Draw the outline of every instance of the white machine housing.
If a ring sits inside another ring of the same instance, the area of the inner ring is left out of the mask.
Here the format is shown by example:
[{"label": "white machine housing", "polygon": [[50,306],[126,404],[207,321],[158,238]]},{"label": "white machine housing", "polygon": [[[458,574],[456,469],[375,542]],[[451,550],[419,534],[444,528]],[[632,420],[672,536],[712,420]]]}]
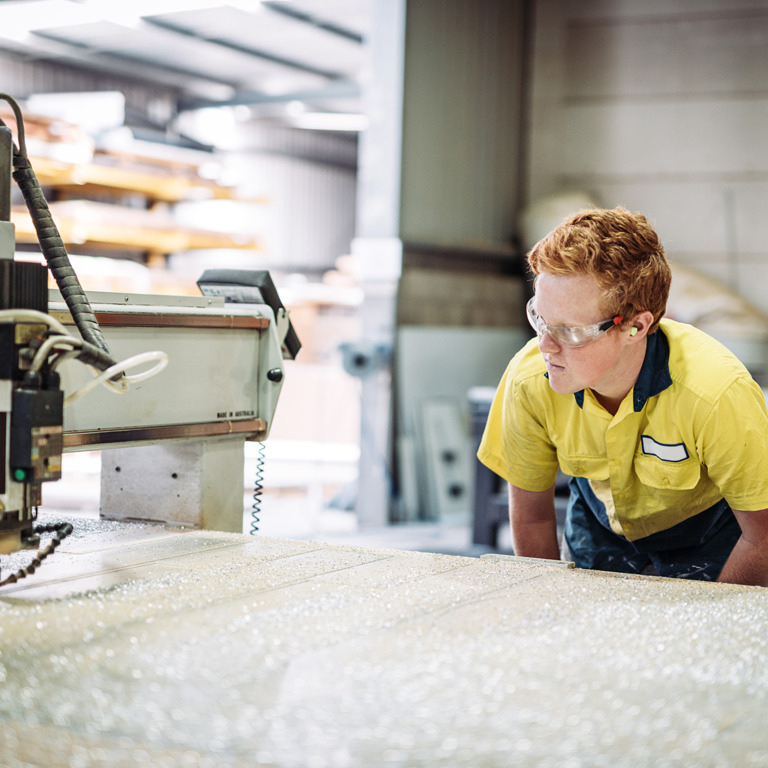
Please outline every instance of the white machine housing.
[{"label": "white machine housing", "polygon": [[[287,311],[281,308],[276,313],[267,305],[226,304],[223,297],[173,297],[89,292],[89,298],[105,338],[116,360],[159,349],[168,355],[168,365],[160,374],[132,386],[123,396],[100,386],[64,408],[64,451],[106,449],[102,457],[101,516],[110,519],[150,520],[238,532],[243,529],[243,449],[245,440],[263,441],[269,432],[283,380],[283,340],[289,327]],[[67,396],[86,384],[92,373],[77,360],[61,363],[62,388]],[[77,330],[59,293],[51,290],[49,312],[76,336]]]}]

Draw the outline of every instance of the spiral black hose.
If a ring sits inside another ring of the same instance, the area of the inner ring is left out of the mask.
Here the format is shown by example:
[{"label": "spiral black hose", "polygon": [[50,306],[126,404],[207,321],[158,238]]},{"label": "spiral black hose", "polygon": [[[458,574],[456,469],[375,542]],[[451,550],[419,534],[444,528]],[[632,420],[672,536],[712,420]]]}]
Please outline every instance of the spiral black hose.
[{"label": "spiral black hose", "polygon": [[[18,105],[12,97],[0,92],[0,99],[7,101],[13,109],[17,124],[18,147],[13,146],[13,177],[20,188],[35,228],[42,253],[83,340],[89,345],[77,357],[102,371],[117,364],[104,338],[89,301],[70,262],[64,243],[56,226],[38,180],[27,157],[22,116]],[[0,124],[6,125],[1,119]]]},{"label": "spiral black hose", "polygon": [[13,160],[14,168],[13,177],[21,190],[34,225],[42,252],[65,302],[83,339],[100,353],[92,355],[91,363],[102,371],[116,363],[103,336],[97,320],[86,295],[69,260],[68,254],[52,217],[36,176],[27,158],[15,149]]}]

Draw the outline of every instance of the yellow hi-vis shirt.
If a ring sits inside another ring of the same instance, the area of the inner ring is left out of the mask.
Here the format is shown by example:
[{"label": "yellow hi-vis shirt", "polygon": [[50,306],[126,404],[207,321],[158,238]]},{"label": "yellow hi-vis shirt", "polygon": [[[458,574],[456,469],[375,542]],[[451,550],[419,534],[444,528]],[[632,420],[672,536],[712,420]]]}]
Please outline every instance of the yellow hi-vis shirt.
[{"label": "yellow hi-vis shirt", "polygon": [[632,542],[670,529],[725,500],[732,509],[750,511],[768,508],[768,416],[764,394],[737,358],[720,343],[691,326],[664,319],[657,332],[648,337],[646,356],[636,383],[613,416],[600,405],[589,388],[567,396],[551,389],[536,338],[530,341],[511,361],[496,392],[478,454],[480,461],[505,480],[527,491],[544,491],[553,485],[558,467],[567,475],[586,479],[604,509],[592,510],[617,534]]}]

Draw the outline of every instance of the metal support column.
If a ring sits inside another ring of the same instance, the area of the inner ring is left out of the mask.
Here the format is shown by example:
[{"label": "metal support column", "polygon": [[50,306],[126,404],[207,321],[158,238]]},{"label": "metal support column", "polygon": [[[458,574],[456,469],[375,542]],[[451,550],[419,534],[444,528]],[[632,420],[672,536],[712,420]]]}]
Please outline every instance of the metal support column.
[{"label": "metal support column", "polygon": [[[360,144],[356,235],[352,249],[365,298],[362,311],[363,340],[390,351],[394,341],[396,296],[402,261],[402,246],[399,238],[401,142],[405,23],[405,0],[371,0],[371,37],[368,48],[369,60],[365,94],[369,124]],[[385,365],[362,381],[361,453],[357,515],[359,525],[367,527],[384,525],[391,520],[391,428],[392,418],[391,355],[384,355]]]}]

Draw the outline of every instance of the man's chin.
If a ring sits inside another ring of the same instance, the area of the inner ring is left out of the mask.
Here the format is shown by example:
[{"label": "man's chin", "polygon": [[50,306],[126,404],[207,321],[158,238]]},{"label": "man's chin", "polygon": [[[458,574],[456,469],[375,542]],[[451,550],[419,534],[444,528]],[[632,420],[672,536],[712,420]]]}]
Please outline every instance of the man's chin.
[{"label": "man's chin", "polygon": [[548,379],[551,389],[559,394],[566,395],[571,395],[583,388],[581,387],[575,387],[564,382],[558,380],[550,374]]}]

